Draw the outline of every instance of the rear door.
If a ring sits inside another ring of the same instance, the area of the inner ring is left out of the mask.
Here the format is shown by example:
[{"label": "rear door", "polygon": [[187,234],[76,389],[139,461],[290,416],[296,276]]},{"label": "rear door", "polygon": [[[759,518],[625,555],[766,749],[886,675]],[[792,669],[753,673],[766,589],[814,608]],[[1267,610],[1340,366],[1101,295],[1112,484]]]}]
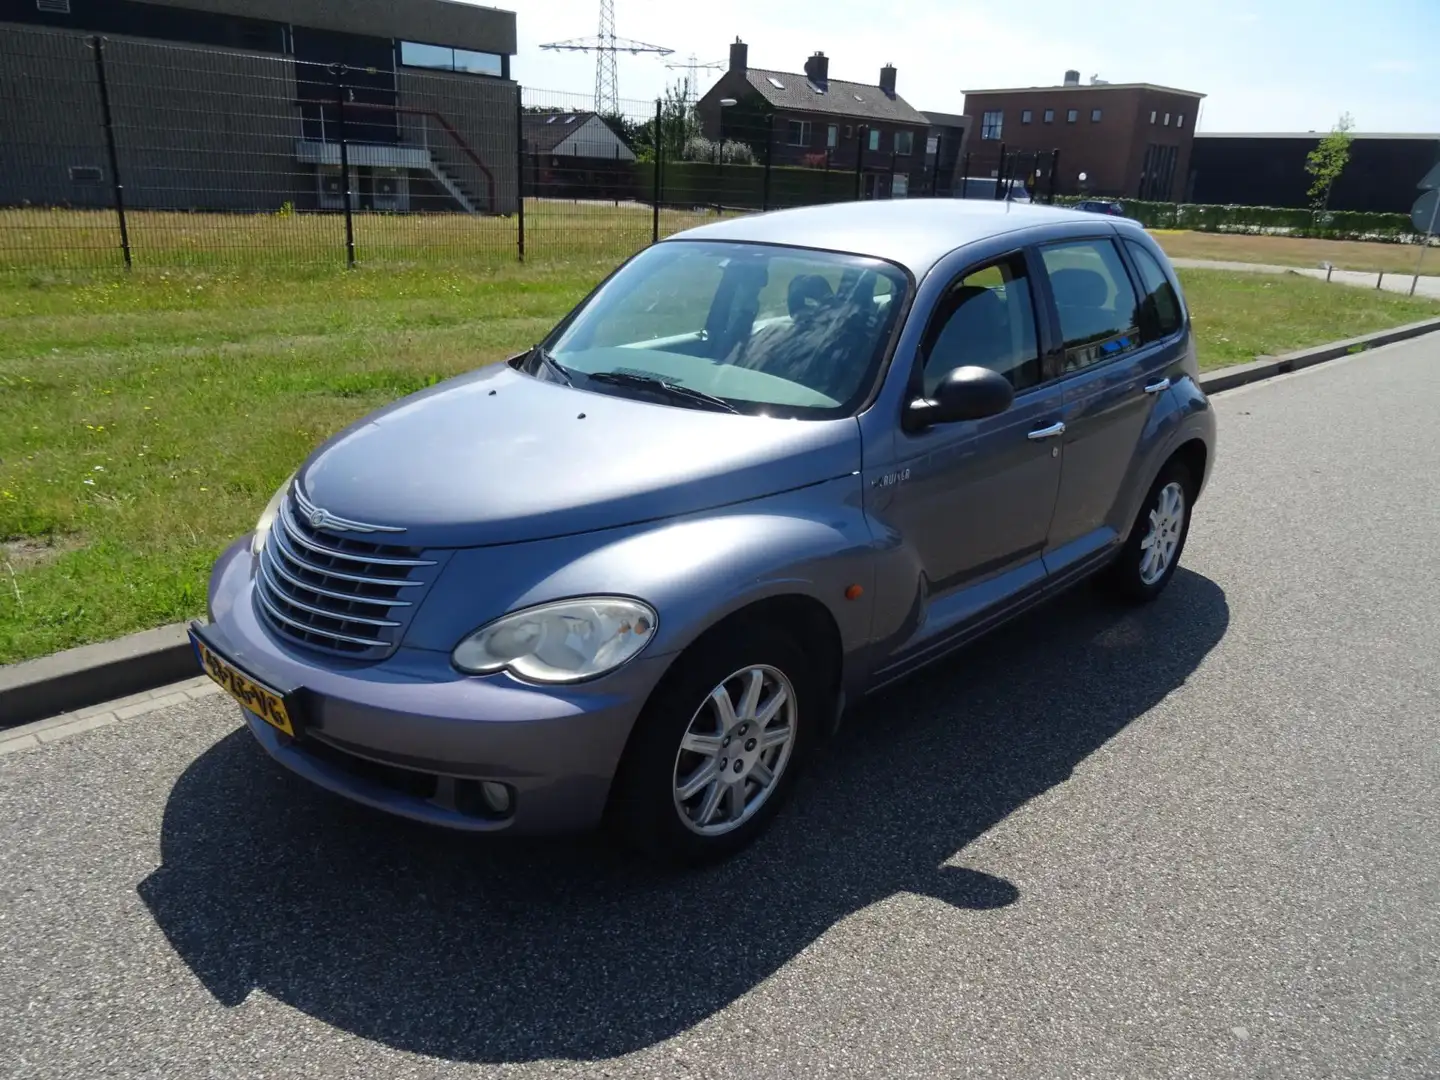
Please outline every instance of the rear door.
[{"label": "rear door", "polygon": [[1096,556],[1128,530],[1129,496],[1137,453],[1155,412],[1168,407],[1166,370],[1175,365],[1178,338],[1162,338],[1144,332],[1143,294],[1114,231],[1090,238],[1064,240],[1040,245],[1039,252],[1064,353],[1062,363],[1064,467],[1046,550],[1046,567],[1052,574]]}]

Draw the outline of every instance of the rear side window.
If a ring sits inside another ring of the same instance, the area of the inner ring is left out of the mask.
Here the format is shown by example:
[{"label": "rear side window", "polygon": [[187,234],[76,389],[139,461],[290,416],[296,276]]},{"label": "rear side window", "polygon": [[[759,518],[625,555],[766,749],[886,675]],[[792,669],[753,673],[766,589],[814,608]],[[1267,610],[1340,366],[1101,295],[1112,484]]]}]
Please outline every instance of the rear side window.
[{"label": "rear side window", "polygon": [[1042,378],[1031,289],[1023,257],[1019,255],[967,271],[964,277],[954,283],[938,303],[922,344],[925,395],[931,396],[944,376],[957,367],[972,365],[989,368],[1007,377],[1017,393],[1039,383]]},{"label": "rear side window", "polygon": [[1179,331],[1183,324],[1180,303],[1174,287],[1150,252],[1135,242],[1127,240],[1126,245],[1139,273],[1145,294],[1141,301],[1140,324],[1146,341],[1161,339]]},{"label": "rear side window", "polygon": [[1140,348],[1138,301],[1116,246],[1110,240],[1087,240],[1049,245],[1040,250],[1056,303],[1065,350],[1064,371],[1072,373]]}]

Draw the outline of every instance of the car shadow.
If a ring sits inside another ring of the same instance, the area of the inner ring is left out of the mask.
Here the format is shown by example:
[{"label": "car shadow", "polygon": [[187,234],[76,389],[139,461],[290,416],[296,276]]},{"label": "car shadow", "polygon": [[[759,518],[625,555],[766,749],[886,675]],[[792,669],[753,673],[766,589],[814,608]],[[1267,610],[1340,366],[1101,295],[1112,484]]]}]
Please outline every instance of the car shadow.
[{"label": "car shadow", "polygon": [[316,790],[272,764],[243,729],[222,739],[188,767],[171,792],[162,823],[162,864],[138,890],[173,947],[218,1001],[235,1006],[255,987],[339,1029],[398,1048],[448,1059],[491,1062],[610,1058],[683,1032],[748,992],[846,916],[902,891],[981,911],[1016,902],[1024,886],[957,865],[967,844],[1022,805],[1068,778],[1076,765],[1184,682],[1227,631],[1229,613],[1223,590],[1205,577],[1180,569],[1162,600],[1141,610],[1117,609],[1082,587],[929,671],[871,700],[813,760],[790,805],[760,842],[723,865],[685,874],[660,872],[597,841],[499,841],[431,830],[370,812]]}]

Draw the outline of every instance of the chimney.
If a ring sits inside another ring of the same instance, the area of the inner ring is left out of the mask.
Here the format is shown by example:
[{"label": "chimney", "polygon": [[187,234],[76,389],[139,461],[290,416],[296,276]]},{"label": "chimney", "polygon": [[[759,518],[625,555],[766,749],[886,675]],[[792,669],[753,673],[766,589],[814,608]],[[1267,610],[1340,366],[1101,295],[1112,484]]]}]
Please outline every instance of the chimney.
[{"label": "chimney", "polygon": [[804,69],[808,79],[818,87],[824,88],[828,82],[828,59],[822,51],[817,51],[805,61]]},{"label": "chimney", "polygon": [[1065,71],[1064,82],[1065,86],[1080,86],[1080,72],[1074,69]]},{"label": "chimney", "polygon": [[894,96],[896,92],[896,79],[897,71],[893,64],[888,64],[881,68],[879,84],[880,88],[889,96]]},{"label": "chimney", "polygon": [[730,48],[729,71],[744,73],[747,69],[748,63],[748,46],[737,36]]}]

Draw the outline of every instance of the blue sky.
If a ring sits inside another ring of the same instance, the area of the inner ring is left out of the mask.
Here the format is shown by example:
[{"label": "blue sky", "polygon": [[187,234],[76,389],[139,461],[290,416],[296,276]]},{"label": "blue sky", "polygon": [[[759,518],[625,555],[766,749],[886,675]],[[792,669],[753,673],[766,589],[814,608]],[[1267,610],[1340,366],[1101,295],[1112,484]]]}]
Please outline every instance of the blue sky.
[{"label": "blue sky", "polygon": [[[723,3],[667,0],[616,0],[618,34],[673,48],[672,59],[721,60],[737,34],[750,43],[751,65],[796,71],[816,48],[829,55],[831,76],[874,83],[883,64],[892,61],[899,69],[898,90],[916,108],[959,112],[965,89],[1057,84],[1068,67],[1115,82],[1144,81],[1204,92],[1200,131],[1326,131],[1344,110],[1353,114],[1359,131],[1440,131],[1440,0],[1216,0],[1185,7],[1148,0],[1110,0],[1096,5],[1067,0],[890,0],[727,0]],[[513,74],[527,86],[577,92],[588,101],[594,85],[594,56],[541,52],[540,43],[595,34],[600,0],[491,0],[517,12],[519,47]],[[619,78],[622,97],[651,99],[680,74],[652,56],[620,56]],[[700,72],[702,90],[716,73]]]}]

